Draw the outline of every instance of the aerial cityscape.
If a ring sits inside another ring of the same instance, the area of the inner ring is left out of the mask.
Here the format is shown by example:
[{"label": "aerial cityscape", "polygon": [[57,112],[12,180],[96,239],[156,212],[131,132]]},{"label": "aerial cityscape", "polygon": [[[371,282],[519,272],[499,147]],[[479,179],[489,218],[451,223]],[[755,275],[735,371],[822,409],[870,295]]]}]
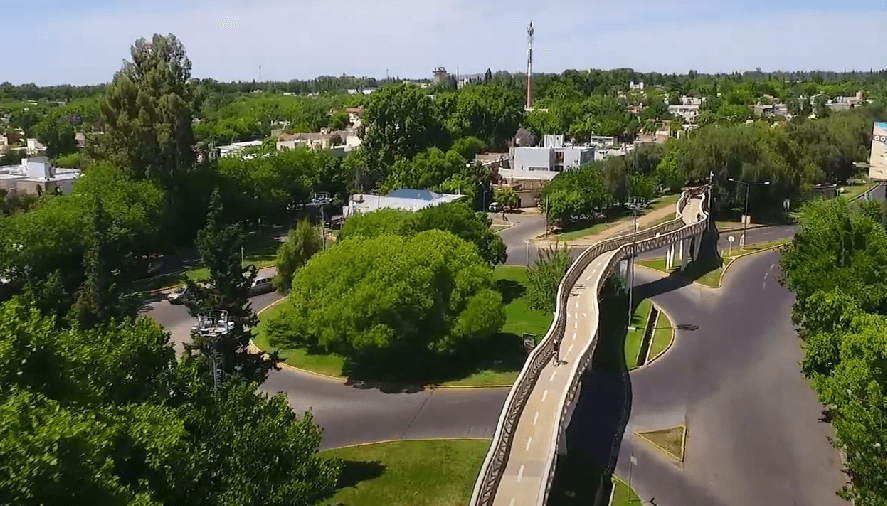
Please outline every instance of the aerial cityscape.
[{"label": "aerial cityscape", "polygon": [[[769,6],[635,2],[589,7],[565,2],[369,4],[307,2],[299,8],[269,0],[201,6],[162,1],[144,5],[35,3],[48,31],[32,43],[40,61],[0,71],[0,473],[0,505],[58,505],[569,506],[887,505],[887,55],[883,51],[883,6],[865,4],[835,15],[823,4]],[[79,46],[58,37],[67,26],[96,33]],[[761,10],[782,31],[759,31]]]}]

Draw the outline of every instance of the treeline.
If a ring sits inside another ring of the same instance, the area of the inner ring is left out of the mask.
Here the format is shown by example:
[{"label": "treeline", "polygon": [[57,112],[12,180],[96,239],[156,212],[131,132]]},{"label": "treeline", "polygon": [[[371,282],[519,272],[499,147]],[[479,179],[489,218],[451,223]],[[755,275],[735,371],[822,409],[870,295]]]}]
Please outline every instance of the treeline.
[{"label": "treeline", "polygon": [[834,445],[843,451],[845,470],[851,483],[840,491],[841,496],[859,506],[879,506],[887,503],[887,484],[884,473],[887,468],[887,327],[887,237],[880,223],[883,210],[876,202],[854,205],[841,198],[831,201],[815,201],[806,205],[801,213],[799,229],[792,242],[783,248],[781,259],[782,281],[796,296],[793,314],[805,350],[802,371],[826,408],[824,414],[830,419],[835,431]]},{"label": "treeline", "polygon": [[713,212],[737,218],[745,206],[746,187],[738,182],[770,184],[753,187],[748,193],[749,209],[756,218],[773,219],[782,216],[786,199],[793,206],[815,195],[815,186],[822,183],[843,184],[855,176],[866,174],[853,164],[867,159],[871,143],[872,113],[882,114],[866,108],[834,114],[826,118],[802,121],[776,127],[762,121],[749,124],[704,126],[679,139],[672,139],[663,146],[643,145],[625,156],[608,158],[559,175],[543,190],[542,205],[549,218],[564,225],[590,218],[613,204],[623,204],[631,197],[646,202],[665,191],[676,192],[685,184],[706,182],[713,175]]}]

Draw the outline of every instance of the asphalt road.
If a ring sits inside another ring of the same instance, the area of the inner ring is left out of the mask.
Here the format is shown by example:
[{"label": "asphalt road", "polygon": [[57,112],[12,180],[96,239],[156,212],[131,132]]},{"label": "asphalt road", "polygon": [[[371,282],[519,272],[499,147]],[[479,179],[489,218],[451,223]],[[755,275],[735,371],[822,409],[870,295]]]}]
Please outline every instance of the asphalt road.
[{"label": "asphalt road", "polygon": [[[682,284],[641,268],[637,272],[636,297],[650,296],[678,323],[698,326],[694,331],[678,330],[674,346],[661,359],[629,374],[591,373],[586,379],[567,439],[571,449],[589,452],[602,466],[618,454],[615,474],[630,481],[646,504],[661,506],[726,506],[756,504],[825,506],[847,504],[834,494],[844,483],[839,454],[826,439],[833,434],[830,424],[819,423],[822,407],[798,369],[803,353],[790,318],[794,296],[776,282],[779,254],[775,250],[740,259],[730,270],[721,289]],[[688,426],[688,440],[684,465],[675,464],[633,434],[639,431],[669,428],[681,424]],[[629,465],[632,453],[638,464]]]},{"label": "asphalt road", "polygon": [[[317,424],[325,430],[321,447],[325,449],[354,444],[404,438],[451,437],[469,437],[492,438],[508,389],[425,389],[413,392],[384,393],[377,388],[363,388],[289,369],[271,372],[261,390],[270,394],[284,393],[296,413],[311,411]],[[194,322],[183,305],[171,305],[167,300],[157,300],[150,303],[144,312],[155,319],[169,331],[177,353],[182,353],[184,343],[190,339],[190,330]],[[253,297],[251,301],[254,311],[258,311],[279,299],[280,295],[275,292]]]},{"label": "asphalt road", "polygon": [[[537,247],[531,240],[545,232],[545,219],[543,215],[537,214],[506,214],[508,221],[514,223],[511,227],[501,230],[500,235],[506,245],[507,257],[506,265],[531,265],[537,259]],[[529,245],[525,244],[527,240],[531,241]]]}]

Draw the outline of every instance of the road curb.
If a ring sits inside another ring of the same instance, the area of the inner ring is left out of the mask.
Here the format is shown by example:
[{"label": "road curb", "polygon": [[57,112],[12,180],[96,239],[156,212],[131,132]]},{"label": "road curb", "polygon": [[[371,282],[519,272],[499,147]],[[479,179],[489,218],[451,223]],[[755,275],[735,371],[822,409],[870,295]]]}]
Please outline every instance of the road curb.
[{"label": "road curb", "polygon": [[[668,320],[671,327],[672,333],[671,339],[667,347],[658,353],[653,358],[648,358],[644,365],[641,366],[634,369],[636,371],[644,368],[655,362],[658,359],[662,357],[665,353],[669,351],[676,341],[676,327],[674,322],[665,310],[664,310],[657,304],[651,300],[654,307],[656,307],[660,314],[665,316]],[[652,337],[651,339],[651,346],[652,344]]]},{"label": "road curb", "polygon": [[443,438],[412,438],[390,439],[372,442],[360,443],[329,448],[320,451],[320,452],[342,449],[351,448],[400,442],[421,441],[460,441],[464,440],[471,441],[490,441],[493,439],[489,437],[467,437]]},{"label": "road curb", "polygon": [[[333,376],[301,368],[281,362],[276,365],[282,369],[286,369],[295,372],[314,376],[328,381],[332,381],[343,384],[347,383],[348,377]],[[513,384],[490,385],[486,386],[476,385],[425,385],[424,387],[432,390],[437,389],[451,389],[455,390],[462,389],[499,389],[510,388],[514,385]],[[287,296],[279,299],[259,310],[256,314],[259,315],[266,310],[279,304],[287,300]],[[256,346],[254,342],[250,339],[249,344],[250,351],[254,353],[269,353]]]}]

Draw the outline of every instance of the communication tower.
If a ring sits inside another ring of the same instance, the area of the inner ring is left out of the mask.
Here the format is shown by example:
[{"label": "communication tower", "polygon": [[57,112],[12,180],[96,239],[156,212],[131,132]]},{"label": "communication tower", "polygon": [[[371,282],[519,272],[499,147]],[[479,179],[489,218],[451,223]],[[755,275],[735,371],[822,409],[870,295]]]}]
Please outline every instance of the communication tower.
[{"label": "communication tower", "polygon": [[227,310],[211,310],[206,313],[197,316],[197,324],[192,330],[205,339],[211,360],[211,364],[214,387],[218,388],[222,381],[222,366],[223,356],[220,349],[222,338],[228,335],[234,329],[234,322],[229,320]]},{"label": "communication tower", "polygon": [[535,30],[531,21],[527,30],[528,36],[528,47],[527,70],[527,95],[526,106],[527,110],[532,109],[534,101],[533,83],[532,76],[532,70],[533,52],[532,48],[534,40],[534,36]]}]

